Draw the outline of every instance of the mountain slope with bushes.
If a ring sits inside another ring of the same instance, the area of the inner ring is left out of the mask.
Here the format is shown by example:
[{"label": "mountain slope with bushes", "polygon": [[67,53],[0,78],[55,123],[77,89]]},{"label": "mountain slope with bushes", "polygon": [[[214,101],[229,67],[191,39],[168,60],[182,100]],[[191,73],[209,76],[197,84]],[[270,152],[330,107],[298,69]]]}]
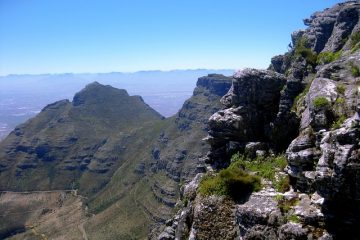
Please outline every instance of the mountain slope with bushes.
[{"label": "mountain slope with bushes", "polygon": [[[206,123],[209,116],[220,109],[219,98],[227,92],[231,84],[231,78],[216,74],[212,74],[199,79],[193,96],[185,102],[183,108],[173,117],[165,119],[143,102],[141,97],[128,95],[125,90],[121,90],[95,83],[91,84],[75,95],[73,101],[64,100],[49,105],[38,115],[24,124],[17,127],[0,145],[0,191],[29,191],[35,195],[40,191],[46,191],[38,193],[39,198],[58,190],[75,190],[81,196],[87,215],[86,220],[82,219],[82,227],[90,238],[112,239],[117,238],[126,239],[143,238],[153,229],[171,216],[179,195],[179,188],[184,181],[193,177],[196,171],[203,171],[204,163],[200,158],[210,149],[206,144],[197,140],[205,137],[207,128]],[[31,235],[32,229],[27,229],[25,220],[12,230],[13,232],[24,231]],[[40,210],[48,208],[53,209],[52,205],[47,206],[42,200],[37,203],[30,202]],[[59,230],[54,228],[54,233],[47,227],[45,236],[54,237]],[[9,230],[5,226],[3,231],[10,235]],[[22,202],[26,202],[26,195],[24,195]],[[14,216],[9,213],[6,217]],[[29,218],[24,214],[23,219]]]}]

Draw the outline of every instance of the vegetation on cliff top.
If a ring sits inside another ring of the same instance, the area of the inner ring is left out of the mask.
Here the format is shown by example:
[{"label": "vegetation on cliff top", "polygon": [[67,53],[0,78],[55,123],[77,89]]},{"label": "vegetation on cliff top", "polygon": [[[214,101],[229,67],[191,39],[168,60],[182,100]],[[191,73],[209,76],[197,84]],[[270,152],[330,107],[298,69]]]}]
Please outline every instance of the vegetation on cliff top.
[{"label": "vegetation on cliff top", "polygon": [[316,52],[312,51],[308,46],[307,48],[307,39],[303,37],[297,41],[295,46],[294,49],[294,56],[297,57],[302,57],[306,59],[307,63],[314,67],[317,65],[317,56]]},{"label": "vegetation on cliff top", "polygon": [[289,178],[286,176],[278,176],[278,172],[282,171],[286,167],[287,163],[285,156],[281,155],[277,156],[262,157],[258,157],[254,159],[250,159],[238,153],[233,155],[232,162],[228,168],[221,170],[217,175],[206,175],[201,182],[199,188],[199,193],[204,196],[215,195],[230,197],[235,200],[240,200],[247,196],[254,191],[259,191],[261,188],[261,177],[269,180],[277,191],[282,192],[289,190]]},{"label": "vegetation on cliff top", "polygon": [[215,195],[224,196],[229,197],[235,200],[240,200],[245,198],[250,195],[251,192],[255,191],[259,191],[261,188],[261,181],[259,177],[250,174],[242,170],[235,164],[231,164],[228,168],[222,170],[216,175],[206,175],[201,182],[199,188],[199,193],[204,196]]},{"label": "vegetation on cliff top", "polygon": [[317,64],[325,64],[330,63],[340,58],[343,52],[340,50],[341,51],[333,52],[328,51],[324,52],[321,52],[317,57]]},{"label": "vegetation on cliff top", "polygon": [[320,109],[318,108],[323,108],[330,105],[330,104],[329,100],[322,96],[320,96],[316,97],[313,101],[313,103],[314,107]]},{"label": "vegetation on cliff top", "polygon": [[313,67],[314,67],[320,64],[327,64],[332,62],[338,59],[342,56],[343,52],[342,50],[335,52],[328,51],[322,52],[318,54],[308,47],[308,41],[305,37],[301,37],[303,38],[298,39],[294,48],[294,57],[303,57],[306,61],[309,64]]},{"label": "vegetation on cliff top", "polygon": [[281,171],[286,167],[287,163],[286,159],[284,155],[274,156],[265,157],[265,156],[258,157],[254,159],[250,159],[245,156],[238,153],[237,153],[233,155],[231,160],[235,166],[241,167],[249,171],[254,172],[255,172],[260,176],[267,179],[272,181],[276,179],[275,178],[276,172]]},{"label": "vegetation on cliff top", "polygon": [[247,157],[238,153],[234,154],[231,161],[232,161],[234,165],[256,174],[257,175],[270,181],[275,189],[280,192],[284,192],[289,190],[289,179],[287,175],[282,176],[277,173],[283,171],[287,164],[286,158],[284,155],[272,156],[260,156],[254,159],[247,158]]}]

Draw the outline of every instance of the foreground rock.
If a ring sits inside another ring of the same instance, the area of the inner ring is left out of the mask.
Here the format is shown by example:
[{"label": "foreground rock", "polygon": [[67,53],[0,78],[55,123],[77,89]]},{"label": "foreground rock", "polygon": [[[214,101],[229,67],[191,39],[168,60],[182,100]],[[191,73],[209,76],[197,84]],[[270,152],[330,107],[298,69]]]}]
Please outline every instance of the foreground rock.
[{"label": "foreground rock", "polygon": [[[244,202],[222,202],[221,197],[204,197],[195,193],[196,185],[200,183],[199,176],[186,186],[183,199],[187,200],[184,208],[178,212],[175,219],[185,216],[186,228],[177,224],[170,225],[175,232],[180,232],[189,239],[355,239],[359,239],[360,213],[360,150],[359,146],[360,132],[360,96],[359,92],[360,66],[360,26],[359,22],[360,4],[356,1],[348,1],[312,15],[304,21],[308,28],[292,33],[292,47],[288,53],[273,58],[269,70],[246,69],[235,74],[232,87],[221,101],[225,108],[211,116],[209,120],[209,134],[206,139],[211,146],[207,161],[211,171],[228,166],[232,154],[238,152],[251,158],[286,151],[288,165],[285,170],[290,179],[291,190],[285,193],[280,193],[265,184],[263,190],[253,194]],[[226,227],[216,223],[220,217],[222,223],[226,223]],[[168,239],[180,239],[176,233]],[[222,209],[226,214],[220,214],[218,209]],[[225,205],[232,211],[224,210]],[[225,233],[221,229],[228,229]]]}]

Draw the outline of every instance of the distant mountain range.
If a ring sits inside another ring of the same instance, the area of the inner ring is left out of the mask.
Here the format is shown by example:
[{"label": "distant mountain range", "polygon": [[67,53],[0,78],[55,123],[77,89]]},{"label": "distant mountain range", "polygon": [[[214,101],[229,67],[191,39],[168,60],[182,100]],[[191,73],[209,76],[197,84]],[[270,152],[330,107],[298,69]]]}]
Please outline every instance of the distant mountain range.
[{"label": "distant mountain range", "polygon": [[225,75],[231,75],[235,70],[226,69],[222,70],[204,69],[196,69],[194,70],[152,71],[142,71],[130,73],[115,72],[107,73],[83,73],[79,74],[67,73],[62,74],[16,75],[0,76],[0,139],[4,138],[16,126],[39,113],[43,107],[52,102],[64,99],[71,99],[74,94],[91,82],[96,81],[102,84],[109,84],[118,88],[126,89],[130,95],[141,95],[143,100],[162,115],[166,117],[174,115],[181,107],[185,100],[190,97],[196,84],[197,78],[212,73],[217,73]]}]

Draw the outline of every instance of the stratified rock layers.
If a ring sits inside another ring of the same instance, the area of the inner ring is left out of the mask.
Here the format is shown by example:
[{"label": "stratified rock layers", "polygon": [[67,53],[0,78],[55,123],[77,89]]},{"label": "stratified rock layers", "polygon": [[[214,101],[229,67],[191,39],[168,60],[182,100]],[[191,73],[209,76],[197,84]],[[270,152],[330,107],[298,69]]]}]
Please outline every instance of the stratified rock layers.
[{"label": "stratified rock layers", "polygon": [[[223,203],[220,197],[205,197],[195,193],[204,173],[197,175],[195,179],[184,187],[183,199],[186,199],[186,206],[179,212],[170,226],[175,234],[159,239],[174,239],[179,236],[189,236],[187,239],[359,239],[360,231],[360,148],[360,87],[359,82],[360,70],[360,4],[356,1],[348,1],[316,13],[304,21],[307,28],[293,33],[290,52],[274,57],[268,70],[245,69],[235,73],[231,90],[220,100],[225,108],[210,116],[207,142],[212,146],[207,156],[208,169],[218,170],[228,166],[232,155],[238,151],[250,158],[285,152],[288,164],[284,171],[289,176],[292,189],[285,193],[280,193],[265,183],[264,187],[260,192],[254,193],[244,203],[232,202]],[[227,214],[217,214],[219,209],[226,206],[232,210]],[[226,233],[216,228],[221,228],[221,221],[226,222]],[[207,215],[210,208],[216,216]],[[204,214],[197,214],[201,208]],[[208,218],[215,220],[209,224]]]}]

